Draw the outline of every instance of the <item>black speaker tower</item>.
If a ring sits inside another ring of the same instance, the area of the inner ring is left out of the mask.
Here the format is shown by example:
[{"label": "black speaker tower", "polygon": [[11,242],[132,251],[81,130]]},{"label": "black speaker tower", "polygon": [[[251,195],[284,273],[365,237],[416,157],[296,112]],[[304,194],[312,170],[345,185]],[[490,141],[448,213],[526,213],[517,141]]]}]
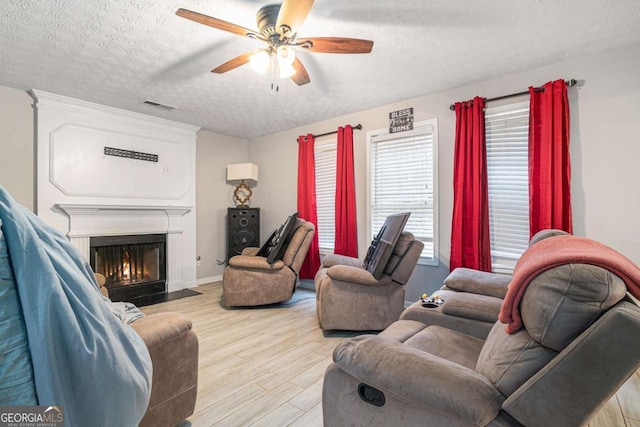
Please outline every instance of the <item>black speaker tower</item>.
[{"label": "black speaker tower", "polygon": [[260,208],[228,208],[227,221],[227,264],[231,257],[241,254],[243,249],[247,247],[260,247]]}]

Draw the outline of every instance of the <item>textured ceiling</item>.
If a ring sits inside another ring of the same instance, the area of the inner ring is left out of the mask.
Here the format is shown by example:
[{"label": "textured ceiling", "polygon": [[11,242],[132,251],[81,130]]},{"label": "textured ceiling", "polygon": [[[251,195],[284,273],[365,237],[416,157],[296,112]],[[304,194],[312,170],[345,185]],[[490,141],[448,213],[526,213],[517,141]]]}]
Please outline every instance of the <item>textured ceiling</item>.
[{"label": "textured ceiling", "polygon": [[[279,80],[280,91],[274,92],[268,76],[256,74],[248,64],[222,75],[209,73],[212,68],[242,53],[262,46],[261,42],[214,29],[176,16],[175,12],[180,6],[256,30],[255,13],[268,1],[246,0],[4,0],[0,1],[0,85],[26,90],[34,88],[62,95],[193,124],[221,134],[252,138],[456,86],[458,86],[640,41],[640,1],[636,0],[447,0],[407,0],[385,1],[361,0],[317,0],[298,32],[300,36],[336,36],[369,39],[375,42],[371,55],[343,55],[302,52],[298,55],[310,75],[311,83],[298,88],[291,80]],[[177,107],[169,112],[141,104],[147,99]]]}]

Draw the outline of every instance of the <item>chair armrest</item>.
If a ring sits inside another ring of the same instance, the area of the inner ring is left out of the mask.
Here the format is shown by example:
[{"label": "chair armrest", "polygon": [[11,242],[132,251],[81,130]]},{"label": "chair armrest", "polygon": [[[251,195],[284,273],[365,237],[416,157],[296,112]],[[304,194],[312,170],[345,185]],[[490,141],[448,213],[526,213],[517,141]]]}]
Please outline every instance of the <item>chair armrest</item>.
[{"label": "chair armrest", "polygon": [[472,370],[450,361],[403,344],[387,337],[370,335],[363,335],[345,341],[337,346],[333,354],[334,362],[345,372],[363,382],[419,407],[435,411],[473,425],[486,425],[498,415],[505,397],[494,388],[488,379]]},{"label": "chair armrest", "polygon": [[368,271],[360,267],[357,267],[345,265],[334,265],[327,270],[327,274],[331,279],[341,281],[355,283],[363,285],[375,286],[378,285],[384,285],[391,282],[391,278],[387,275],[383,275],[379,281]]},{"label": "chair armrest", "polygon": [[263,257],[246,255],[237,255],[232,257],[229,261],[229,265],[233,267],[244,268],[267,270],[279,270],[283,268],[285,264],[281,259],[271,264],[268,263],[267,258]]},{"label": "chair armrest", "polygon": [[192,328],[192,324],[190,320],[182,314],[174,312],[165,312],[147,315],[129,324],[141,337],[150,351],[161,345],[178,337]]},{"label": "chair armrest", "polygon": [[462,291],[504,299],[507,289],[512,277],[511,275],[492,273],[475,270],[462,267],[454,269],[444,281],[444,285],[448,288],[458,291]]},{"label": "chair armrest", "polygon": [[479,320],[486,322],[495,323],[498,318],[503,300],[494,297],[467,292],[453,292],[445,298],[441,309],[442,313],[465,318]]},{"label": "chair armrest", "polygon": [[349,266],[362,268],[363,264],[363,261],[357,258],[347,256],[343,255],[333,254],[328,254],[323,257],[322,264],[323,267],[331,267],[335,265],[345,265]]},{"label": "chair armrest", "polygon": [[259,247],[244,247],[242,251],[241,255],[255,256],[260,249]]}]

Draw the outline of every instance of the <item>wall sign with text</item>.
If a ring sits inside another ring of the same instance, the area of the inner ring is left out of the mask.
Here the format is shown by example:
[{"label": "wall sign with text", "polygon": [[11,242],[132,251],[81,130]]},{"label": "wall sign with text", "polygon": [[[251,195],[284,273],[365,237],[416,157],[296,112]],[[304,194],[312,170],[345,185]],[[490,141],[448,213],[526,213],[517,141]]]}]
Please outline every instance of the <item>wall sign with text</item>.
[{"label": "wall sign with text", "polygon": [[393,133],[411,130],[413,129],[414,116],[413,115],[413,107],[408,108],[392,112],[389,113],[389,133]]}]

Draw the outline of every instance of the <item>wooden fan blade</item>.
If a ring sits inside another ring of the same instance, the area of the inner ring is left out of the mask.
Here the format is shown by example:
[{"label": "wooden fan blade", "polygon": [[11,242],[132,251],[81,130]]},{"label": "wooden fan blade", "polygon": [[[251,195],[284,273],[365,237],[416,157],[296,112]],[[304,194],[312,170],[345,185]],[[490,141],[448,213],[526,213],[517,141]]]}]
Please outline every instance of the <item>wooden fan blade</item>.
[{"label": "wooden fan blade", "polygon": [[[296,40],[295,45],[311,52],[322,53],[332,53],[353,54],[370,53],[372,49],[374,42],[369,40],[333,37],[313,37],[311,38],[305,38]],[[312,46],[308,47],[304,44],[309,44]]]},{"label": "wooden fan blade", "polygon": [[250,61],[250,58],[253,52],[248,52],[238,56],[211,70],[212,73],[216,73],[221,74],[227,72],[245,64]]},{"label": "wooden fan blade", "polygon": [[276,30],[281,36],[290,37],[296,33],[298,28],[306,18],[315,0],[284,0],[280,8],[276,23]]},{"label": "wooden fan blade", "polygon": [[206,15],[196,12],[181,8],[176,11],[176,15],[193,21],[202,24],[218,29],[243,36],[250,36],[262,39],[264,38],[258,33],[252,30]]},{"label": "wooden fan blade", "polygon": [[300,60],[296,57],[292,65],[296,72],[290,77],[297,85],[301,86],[310,82],[310,78],[305,67],[303,65]]}]

